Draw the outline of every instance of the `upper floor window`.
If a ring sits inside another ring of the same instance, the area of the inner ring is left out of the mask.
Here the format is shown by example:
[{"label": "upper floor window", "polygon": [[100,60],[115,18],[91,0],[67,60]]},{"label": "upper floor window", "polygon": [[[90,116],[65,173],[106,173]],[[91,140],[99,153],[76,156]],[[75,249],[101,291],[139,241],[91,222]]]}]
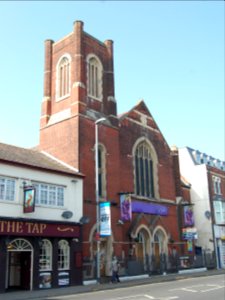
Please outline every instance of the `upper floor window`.
[{"label": "upper floor window", "polygon": [[68,56],[63,56],[60,60],[57,66],[57,80],[56,87],[57,89],[56,94],[57,99],[63,98],[69,95],[70,91],[70,57]]},{"label": "upper floor window", "polygon": [[50,241],[46,239],[43,239],[41,242],[41,244],[39,256],[39,269],[43,271],[47,270],[51,270],[52,268],[52,245]]},{"label": "upper floor window", "polygon": [[215,223],[218,224],[225,224],[225,202],[223,201],[215,201],[213,202],[214,206],[214,211]]},{"label": "upper floor window", "polygon": [[214,193],[218,195],[221,195],[221,178],[219,177],[213,176],[212,181],[213,179],[213,185]]},{"label": "upper floor window", "polygon": [[102,100],[102,80],[103,70],[102,65],[100,61],[97,57],[93,56],[92,56],[88,58],[87,63],[87,82],[88,92],[88,96],[93,97],[99,100]]},{"label": "upper floor window", "polygon": [[60,240],[58,243],[58,269],[61,270],[65,270],[69,269],[70,255],[70,250],[68,241],[64,240]]},{"label": "upper floor window", "polygon": [[15,199],[15,179],[8,178],[2,177],[0,177],[0,200],[10,201],[14,201]]},{"label": "upper floor window", "polygon": [[153,167],[153,162],[149,145],[145,142],[141,142],[136,148],[135,153],[135,174],[136,194],[138,195],[148,197],[154,197],[155,192],[154,189]]},{"label": "upper floor window", "polygon": [[105,148],[101,145],[99,145],[98,152],[98,186],[99,196],[102,197],[106,197],[106,175],[105,158]]},{"label": "upper floor window", "polygon": [[33,183],[33,187],[34,186],[36,191],[35,198],[35,202],[36,204],[53,206],[60,207],[64,206],[64,187],[56,185],[51,185],[43,183],[36,183],[37,182]]}]

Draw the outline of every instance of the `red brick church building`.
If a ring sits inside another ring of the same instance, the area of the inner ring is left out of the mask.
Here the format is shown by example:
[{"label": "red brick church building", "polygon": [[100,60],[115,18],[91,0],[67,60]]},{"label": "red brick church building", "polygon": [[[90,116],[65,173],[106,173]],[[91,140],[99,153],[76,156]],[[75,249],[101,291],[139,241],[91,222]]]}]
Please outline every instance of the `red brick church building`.
[{"label": "red brick church building", "polygon": [[[96,238],[96,212],[95,123],[102,118],[106,119],[98,124],[98,190],[100,203],[105,202],[110,202],[111,221],[111,236],[100,237],[101,269],[101,276],[108,275],[113,254],[118,257],[122,265],[121,273],[131,275],[160,269],[160,263],[163,256],[167,261],[167,266],[171,265],[167,258],[172,250],[180,251],[180,238],[177,220],[177,194],[173,154],[145,103],[141,101],[127,112],[119,116],[117,114],[117,105],[114,92],[114,70],[113,43],[110,39],[102,42],[85,32],[81,21],[75,21],[72,32],[57,42],[46,40],[45,48],[44,93],[42,105],[40,132],[40,149],[49,153],[55,157],[76,168],[85,175],[84,186],[84,208],[83,215],[90,219],[89,223],[83,225],[83,248],[84,278],[95,278]],[[122,206],[127,200],[128,214],[123,214]]]}]

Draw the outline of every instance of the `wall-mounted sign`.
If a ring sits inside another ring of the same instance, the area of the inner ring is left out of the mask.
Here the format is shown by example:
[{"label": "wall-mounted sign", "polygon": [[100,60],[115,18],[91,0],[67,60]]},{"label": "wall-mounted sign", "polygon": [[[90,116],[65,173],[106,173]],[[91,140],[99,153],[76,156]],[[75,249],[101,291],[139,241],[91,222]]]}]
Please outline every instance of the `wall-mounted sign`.
[{"label": "wall-mounted sign", "polygon": [[197,230],[194,226],[193,228],[183,228],[182,231],[182,236],[183,240],[193,240],[198,238],[197,235]]},{"label": "wall-mounted sign", "polygon": [[11,235],[21,235],[21,234],[25,236],[40,236],[44,237],[49,236],[56,236],[71,237],[75,238],[80,236],[80,227],[76,225],[70,224],[66,225],[66,224],[45,223],[44,221],[40,223],[40,222],[21,221],[5,220],[0,219],[0,235],[10,234]]},{"label": "wall-mounted sign", "polygon": [[193,245],[192,240],[187,240],[187,248],[188,252],[192,252],[193,250]]},{"label": "wall-mounted sign", "polygon": [[58,275],[58,285],[61,286],[65,286],[69,285],[69,273],[67,272],[59,272]]},{"label": "wall-mounted sign", "polygon": [[104,202],[100,203],[100,236],[110,236],[111,234],[111,217],[110,206],[110,202]]},{"label": "wall-mounted sign", "polygon": [[139,201],[135,200],[137,201],[132,201],[132,212],[139,213],[143,213],[157,215],[165,216],[168,215],[168,207],[163,205],[151,203],[148,203],[143,201]]},{"label": "wall-mounted sign", "polygon": [[191,205],[186,205],[183,207],[184,217],[184,226],[192,226],[194,225],[194,221],[193,206]]},{"label": "wall-mounted sign", "polygon": [[50,272],[43,272],[45,273],[40,273],[39,278],[39,287],[40,289],[51,288],[52,286],[52,276]]},{"label": "wall-mounted sign", "polygon": [[32,187],[24,187],[24,204],[23,209],[24,207],[24,213],[30,213],[34,212],[35,208],[35,188],[31,186]]},{"label": "wall-mounted sign", "polygon": [[130,221],[132,219],[131,202],[131,198],[129,194],[121,194],[120,197],[120,204],[121,220],[124,221]]}]

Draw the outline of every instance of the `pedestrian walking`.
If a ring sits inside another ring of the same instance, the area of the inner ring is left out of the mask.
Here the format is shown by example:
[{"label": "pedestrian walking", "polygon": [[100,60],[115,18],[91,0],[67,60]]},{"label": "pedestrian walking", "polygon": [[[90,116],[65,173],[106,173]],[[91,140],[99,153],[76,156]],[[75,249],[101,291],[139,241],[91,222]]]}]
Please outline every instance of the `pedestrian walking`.
[{"label": "pedestrian walking", "polygon": [[112,262],[111,266],[112,276],[111,281],[114,282],[120,282],[118,273],[119,273],[120,264],[119,263],[116,256],[114,256]]}]

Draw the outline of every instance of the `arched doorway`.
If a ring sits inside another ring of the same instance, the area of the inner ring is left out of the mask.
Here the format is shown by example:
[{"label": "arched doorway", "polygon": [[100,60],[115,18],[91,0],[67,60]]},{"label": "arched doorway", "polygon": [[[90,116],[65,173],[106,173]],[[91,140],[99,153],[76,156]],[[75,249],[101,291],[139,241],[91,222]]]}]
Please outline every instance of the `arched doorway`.
[{"label": "arched doorway", "polygon": [[17,289],[32,290],[32,277],[33,267],[32,269],[33,261],[33,248],[31,244],[27,240],[18,238],[8,243],[7,248],[7,266],[6,275],[7,273],[6,280],[7,280],[6,285],[6,289]]},{"label": "arched doorway", "polygon": [[156,269],[160,269],[160,257],[162,257],[162,255],[166,255],[167,253],[167,239],[166,235],[162,229],[157,229],[154,235],[154,241],[153,245],[154,245],[153,249],[155,260],[155,265]]},{"label": "arched doorway", "polygon": [[138,233],[137,232],[136,245],[136,252],[137,260],[143,264],[144,271],[147,271],[148,267],[148,258],[150,254],[150,237],[147,231],[143,228],[142,227]]}]

